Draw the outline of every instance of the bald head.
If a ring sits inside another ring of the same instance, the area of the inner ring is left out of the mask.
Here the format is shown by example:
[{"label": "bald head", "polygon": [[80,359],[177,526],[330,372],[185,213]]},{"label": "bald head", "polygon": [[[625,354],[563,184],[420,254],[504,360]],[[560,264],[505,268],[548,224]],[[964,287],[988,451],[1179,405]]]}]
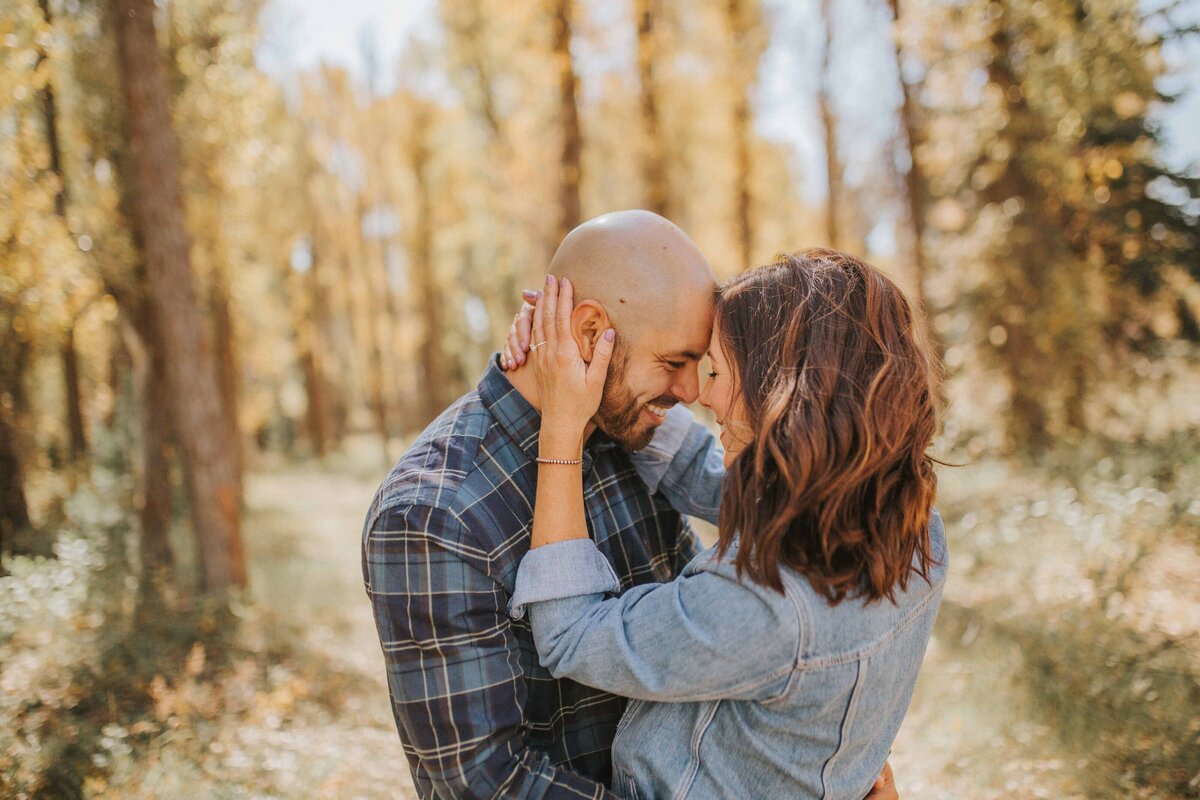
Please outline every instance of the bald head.
[{"label": "bald head", "polygon": [[636,336],[651,329],[655,323],[668,324],[680,316],[706,311],[715,285],[715,276],[709,264],[692,240],[677,226],[661,216],[648,211],[630,210],[610,213],[589,220],[576,227],[563,241],[552,260],[550,272],[556,276],[569,278],[574,286],[576,303],[592,299],[605,308],[613,324],[624,337]]}]

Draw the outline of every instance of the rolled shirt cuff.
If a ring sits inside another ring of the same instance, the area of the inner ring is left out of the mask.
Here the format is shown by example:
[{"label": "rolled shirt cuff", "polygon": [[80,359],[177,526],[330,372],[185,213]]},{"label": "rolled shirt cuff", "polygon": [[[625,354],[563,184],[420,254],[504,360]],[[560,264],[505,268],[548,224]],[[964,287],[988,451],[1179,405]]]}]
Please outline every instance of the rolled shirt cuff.
[{"label": "rolled shirt cuff", "polygon": [[523,619],[527,604],[576,596],[619,592],[620,583],[611,565],[591,539],[580,538],[546,545],[530,550],[521,561],[516,577],[514,591],[509,604],[509,614],[514,619]]}]

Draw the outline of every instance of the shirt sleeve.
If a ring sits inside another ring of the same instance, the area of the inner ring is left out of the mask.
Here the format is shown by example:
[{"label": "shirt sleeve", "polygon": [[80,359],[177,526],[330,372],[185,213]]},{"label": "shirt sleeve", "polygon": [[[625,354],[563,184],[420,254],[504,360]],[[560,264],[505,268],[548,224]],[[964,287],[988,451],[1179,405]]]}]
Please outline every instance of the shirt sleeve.
[{"label": "shirt sleeve", "polygon": [[[580,549],[596,546],[589,540],[575,540],[532,549],[519,568],[564,573],[556,587],[525,598],[541,662],[555,675],[628,697],[670,702],[727,699],[767,700],[783,692],[798,656],[800,636],[800,610],[788,596],[736,576],[734,564],[703,554],[684,575],[669,583],[634,586],[618,598],[603,598],[612,581],[598,562],[581,556]],[[566,587],[579,586],[574,594]]]},{"label": "shirt sleeve", "polygon": [[507,616],[506,590],[486,573],[479,552],[466,544],[458,521],[442,510],[416,505],[386,510],[373,522],[364,540],[363,563],[365,581],[382,646],[394,718],[422,798],[614,798],[604,786],[554,765],[546,754],[529,748],[525,718],[526,686],[519,659],[519,645]]},{"label": "shirt sleeve", "polygon": [[658,427],[649,445],[631,456],[639,475],[652,492],[661,492],[675,510],[717,524],[726,469],[723,465],[724,451],[712,433],[703,425],[695,420],[691,412],[681,404],[669,410],[666,419]]}]

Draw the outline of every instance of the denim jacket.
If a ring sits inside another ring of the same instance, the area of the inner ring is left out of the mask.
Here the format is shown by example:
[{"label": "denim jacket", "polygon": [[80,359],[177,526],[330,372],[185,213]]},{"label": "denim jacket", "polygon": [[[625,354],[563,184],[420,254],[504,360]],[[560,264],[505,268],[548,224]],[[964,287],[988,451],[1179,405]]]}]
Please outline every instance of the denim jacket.
[{"label": "denim jacket", "polygon": [[[519,568],[510,612],[518,618],[528,611],[541,661],[553,674],[633,698],[620,723],[613,746],[614,791],[628,798],[864,798],[881,769],[908,707],[942,595],[947,563],[944,528],[935,510],[930,529],[936,561],[928,583],[916,575],[892,603],[848,599],[833,607],[798,573],[782,568],[783,594],[736,576],[730,553],[718,560],[713,549],[700,553],[674,582],[636,586],[618,597],[604,597],[620,588],[611,566],[588,538],[531,549]],[[661,426],[650,446],[635,456],[639,473],[652,489],[660,489],[679,511],[716,521],[723,472],[719,444],[684,408],[676,407]]]}]

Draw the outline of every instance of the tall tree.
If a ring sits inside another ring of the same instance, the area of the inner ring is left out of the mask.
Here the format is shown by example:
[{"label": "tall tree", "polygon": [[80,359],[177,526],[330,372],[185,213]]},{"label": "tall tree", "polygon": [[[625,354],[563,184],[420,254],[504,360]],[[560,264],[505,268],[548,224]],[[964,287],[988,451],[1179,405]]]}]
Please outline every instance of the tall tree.
[{"label": "tall tree", "polygon": [[[18,409],[23,403],[23,383],[29,345],[18,335],[6,335],[0,345],[0,473],[5,477],[0,483],[0,574],[4,574],[3,556],[15,552],[14,540],[29,532],[32,527],[25,491],[25,474],[18,437]],[[5,307],[7,298],[0,296],[0,318],[8,322],[12,319],[11,309]]]},{"label": "tall tree", "polygon": [[753,127],[751,96],[764,43],[762,42],[760,10],[756,0],[726,0],[724,10],[727,24],[733,43],[730,53],[732,60],[732,80],[733,102],[731,114],[734,160],[734,218],[739,261],[743,266],[749,266],[753,257],[755,234],[751,192]]},{"label": "tall tree", "polygon": [[[91,148],[88,160],[102,165],[116,185],[115,207],[104,206],[104,225],[98,225],[93,262],[105,292],[117,301],[119,333],[111,350],[109,384],[115,398],[110,427],[121,421],[136,427],[140,469],[137,475],[138,491],[139,544],[144,592],[152,591],[160,579],[172,578],[175,559],[169,536],[173,502],[172,469],[171,394],[166,384],[166,352],[157,331],[147,293],[146,262],[143,245],[136,231],[136,177],[129,149],[117,49],[116,20],[111,3],[91,6],[98,25],[88,27],[71,41],[71,75],[85,94],[105,100],[82,108],[79,123],[88,129]],[[131,376],[128,393],[130,413],[117,413],[127,393],[123,386],[125,369]],[[81,189],[88,188],[82,180],[76,179]]]},{"label": "tall tree", "polygon": [[410,110],[410,129],[408,133],[407,158],[415,192],[415,214],[409,237],[410,264],[418,291],[423,328],[419,351],[422,380],[422,421],[433,420],[443,409],[447,400],[449,379],[444,345],[445,331],[442,310],[442,292],[436,279],[436,266],[433,260],[433,189],[430,176],[433,148],[431,141],[436,108],[430,100],[410,94],[407,105]]},{"label": "tall tree", "polygon": [[141,450],[141,496],[138,510],[140,531],[139,548],[144,589],[152,590],[157,580],[171,577],[176,562],[169,535],[172,510],[171,461],[169,452],[171,439],[169,415],[162,412],[169,407],[172,401],[167,379],[166,351],[157,342],[156,326],[152,318],[153,311],[149,302],[126,297],[123,305],[122,332],[126,348],[132,359]]},{"label": "tall tree", "polygon": [[[221,246],[216,253],[209,278],[208,295],[208,310],[212,328],[219,393],[221,399],[222,417],[228,430],[228,438],[234,449],[233,453],[238,485],[237,496],[242,497],[244,461],[239,422],[239,399],[242,392],[232,306],[233,302],[224,257],[228,250]],[[223,243],[223,237],[218,233],[214,233],[217,244]]]},{"label": "tall tree", "polygon": [[927,194],[926,179],[921,167],[920,152],[924,137],[920,122],[917,89],[907,78],[901,28],[901,0],[887,0],[891,15],[892,45],[901,97],[901,104],[898,111],[900,131],[907,156],[907,171],[904,176],[907,213],[912,239],[913,288],[925,322],[926,334],[937,351],[941,349],[933,328],[929,323],[930,309],[926,289],[929,268],[925,252],[925,234],[927,207]]},{"label": "tall tree", "polygon": [[561,133],[558,241],[582,221],[582,212],[580,191],[583,147],[577,99],[578,79],[571,52],[574,0],[553,0],[553,58],[559,81],[559,126]]},{"label": "tall tree", "polygon": [[841,246],[842,233],[839,224],[840,209],[843,202],[844,172],[838,145],[838,118],[833,99],[834,91],[831,72],[834,38],[833,3],[829,0],[820,0],[820,14],[823,36],[823,43],[819,76],[818,107],[822,128],[826,170],[827,197],[825,231],[828,246],[835,249]]},{"label": "tall tree", "polygon": [[288,278],[290,307],[297,348],[297,356],[306,391],[305,431],[313,452],[322,457],[327,454],[335,438],[330,401],[330,387],[326,361],[330,356],[328,340],[329,303],[323,283],[325,251],[319,228],[313,197],[316,166],[304,142],[297,142],[300,204],[309,232],[303,241],[297,244],[289,261]]},{"label": "tall tree", "polygon": [[660,5],[658,0],[635,0],[637,56],[637,64],[639,80],[639,106],[644,138],[641,162],[641,171],[647,209],[664,216],[670,217],[670,189],[667,168],[663,126],[660,119],[660,100],[659,71],[661,67],[661,34]]},{"label": "tall tree", "polygon": [[121,71],[128,110],[129,138],[136,174],[135,223],[145,249],[149,297],[156,327],[167,353],[167,382],[171,395],[170,405],[183,460],[192,518],[199,549],[203,588],[220,591],[247,583],[240,526],[240,503],[236,448],[224,416],[211,342],[200,309],[190,263],[190,241],[185,223],[178,142],[173,129],[165,71],[157,45],[153,0],[114,0]]},{"label": "tall tree", "polygon": [[[1200,197],[1200,180],[1171,172],[1159,162],[1159,146],[1149,117],[1153,104],[1163,99],[1156,85],[1161,63],[1135,0],[1055,0],[1033,8],[1011,0],[968,7],[980,22],[978,46],[987,78],[975,124],[974,149],[957,202],[974,212],[968,234],[989,277],[964,294],[987,337],[984,348],[1007,376],[1011,412],[1006,417],[1009,441],[1016,450],[1043,451],[1058,437],[1088,431],[1100,392],[1127,372],[1131,352],[1152,348],[1160,335],[1185,336],[1196,328],[1190,309],[1176,299],[1200,277],[1200,224],[1188,206]],[[1178,311],[1173,332],[1163,323]]]},{"label": "tall tree", "polygon": [[[83,417],[79,365],[75,339],[75,326],[91,298],[87,298],[81,307],[69,313],[59,344],[60,363],[63,377],[66,425],[68,436],[68,451],[72,460],[79,460],[86,454],[88,447]],[[68,181],[63,162],[55,72],[47,47],[39,38],[38,53],[38,69],[48,69],[45,83],[40,92],[44,131],[49,159],[49,170],[56,180],[54,204],[55,215],[66,230],[70,228],[67,212],[69,198]],[[55,21],[49,0],[37,0],[46,30],[53,30]]]}]

